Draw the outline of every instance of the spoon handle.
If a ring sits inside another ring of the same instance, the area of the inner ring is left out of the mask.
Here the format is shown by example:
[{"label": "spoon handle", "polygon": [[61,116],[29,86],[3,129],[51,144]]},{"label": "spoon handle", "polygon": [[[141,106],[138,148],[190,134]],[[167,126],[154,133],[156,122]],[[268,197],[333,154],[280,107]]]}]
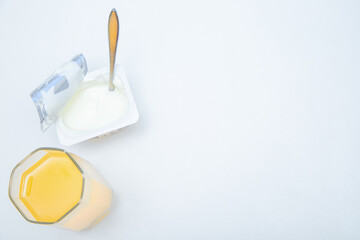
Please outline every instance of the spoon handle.
[{"label": "spoon handle", "polygon": [[110,69],[109,86],[109,90],[112,91],[114,90],[114,86],[113,82],[114,78],[114,67],[116,55],[117,44],[118,40],[119,28],[119,22],[116,10],[114,9],[113,8],[109,16],[108,27],[109,48],[110,60]]}]

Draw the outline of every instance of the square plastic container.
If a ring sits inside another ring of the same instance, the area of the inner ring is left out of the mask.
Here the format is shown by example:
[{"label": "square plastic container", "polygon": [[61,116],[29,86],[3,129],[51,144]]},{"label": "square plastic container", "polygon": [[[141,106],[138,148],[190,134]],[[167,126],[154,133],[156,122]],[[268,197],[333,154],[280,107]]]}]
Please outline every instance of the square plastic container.
[{"label": "square plastic container", "polygon": [[[111,124],[99,129],[91,130],[74,130],[66,126],[62,118],[62,113],[60,113],[55,123],[58,138],[61,144],[68,146],[90,139],[107,135],[109,135],[115,132],[120,129],[135,123],[138,121],[139,115],[125,72],[123,68],[116,64],[115,69],[115,77],[114,84],[118,87],[124,89],[128,99],[129,108],[126,114],[122,117],[116,121]],[[96,79],[103,77],[105,82],[109,72],[109,68],[103,68],[95,71],[90,72],[86,75],[84,79],[84,83],[90,82]]]}]

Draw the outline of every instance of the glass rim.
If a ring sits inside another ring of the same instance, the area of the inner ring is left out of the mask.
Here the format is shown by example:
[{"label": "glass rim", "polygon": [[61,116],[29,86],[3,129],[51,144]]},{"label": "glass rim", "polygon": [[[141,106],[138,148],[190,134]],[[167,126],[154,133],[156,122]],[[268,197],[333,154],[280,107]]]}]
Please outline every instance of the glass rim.
[{"label": "glass rim", "polygon": [[[63,149],[50,147],[42,147],[36,149],[29,154],[14,167],[11,173],[9,182],[8,195],[12,203],[24,218],[29,222],[37,224],[44,224],[49,225],[58,223],[79,206],[83,199],[84,192],[85,186],[85,174],[81,167],[78,164],[71,155],[70,153]],[[76,204],[76,205],[69,210],[62,216],[57,220],[52,222],[49,222],[35,221],[28,218],[17,205],[15,201],[11,195],[11,189],[13,180],[13,176],[16,169],[21,165],[31,156],[35,153],[42,150],[52,150],[62,152],[66,154],[80,172],[82,177],[82,186],[80,199]]]}]

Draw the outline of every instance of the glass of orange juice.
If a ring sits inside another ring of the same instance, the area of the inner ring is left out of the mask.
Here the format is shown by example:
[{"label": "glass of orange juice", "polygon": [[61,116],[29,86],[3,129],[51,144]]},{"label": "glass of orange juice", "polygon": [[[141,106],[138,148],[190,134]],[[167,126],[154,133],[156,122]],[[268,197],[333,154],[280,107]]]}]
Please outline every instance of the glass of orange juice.
[{"label": "glass of orange juice", "polygon": [[61,149],[53,148],[39,148],[31,153],[14,168],[11,174],[9,185],[9,197],[22,216],[29,222],[41,224],[53,224],[73,230],[82,230],[95,224],[110,212],[112,197],[112,190],[104,179],[95,169],[90,163],[74,154]]}]

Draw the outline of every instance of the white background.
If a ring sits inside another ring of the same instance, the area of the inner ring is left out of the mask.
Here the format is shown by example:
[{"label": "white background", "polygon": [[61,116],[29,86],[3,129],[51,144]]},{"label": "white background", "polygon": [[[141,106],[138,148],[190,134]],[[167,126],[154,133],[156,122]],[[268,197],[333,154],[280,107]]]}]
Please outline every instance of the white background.
[{"label": "white background", "polygon": [[[1,99],[0,222],[0,240],[25,239],[237,239],[315,239],[334,240],[360,239],[360,2],[316,0],[294,1],[199,1],[193,0],[171,1],[160,0],[148,1],[20,1],[0,0],[0,95]],[[109,181],[115,193],[113,209],[109,216],[92,229],[78,232],[27,223],[11,203],[7,194],[8,181],[11,170],[22,158],[39,146],[60,147],[53,127],[44,134],[40,131],[37,113],[28,94],[62,64],[81,51],[86,56],[90,71],[108,65],[107,30],[108,15],[113,6],[118,10],[121,27],[117,61],[125,67],[140,113],[139,122],[115,135],[98,140],[88,141],[65,149],[90,161]]]}]

